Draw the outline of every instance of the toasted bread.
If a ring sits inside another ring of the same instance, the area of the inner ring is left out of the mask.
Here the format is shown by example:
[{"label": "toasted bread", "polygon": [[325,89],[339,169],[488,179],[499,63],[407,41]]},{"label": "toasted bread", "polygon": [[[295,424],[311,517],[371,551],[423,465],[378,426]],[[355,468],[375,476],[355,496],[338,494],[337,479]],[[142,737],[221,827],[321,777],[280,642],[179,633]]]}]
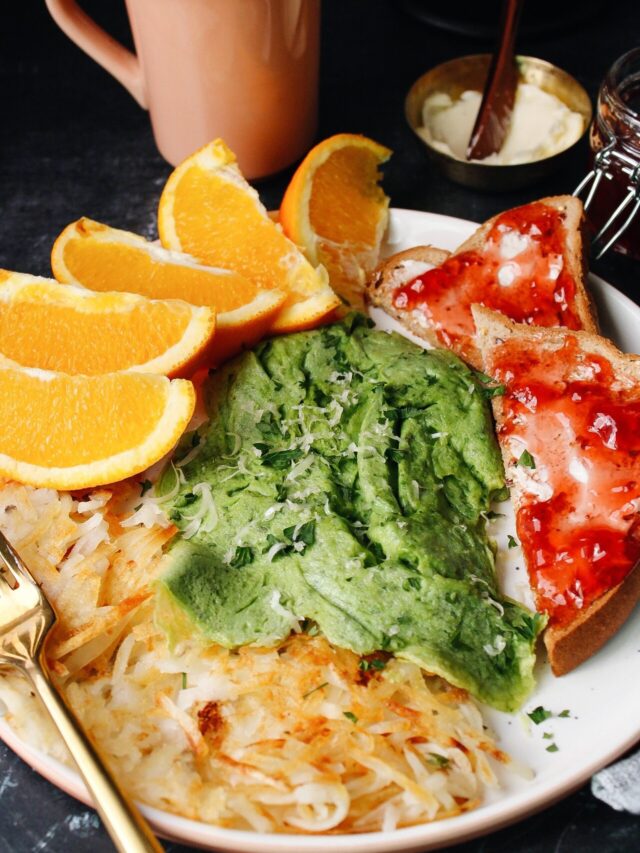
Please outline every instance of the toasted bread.
[{"label": "toasted bread", "polygon": [[[442,260],[438,261],[439,252],[430,247],[415,247],[388,258],[374,272],[367,284],[366,296],[369,303],[378,306],[405,325],[408,330],[434,345],[450,347],[477,369],[481,369],[481,356],[475,344],[471,304],[481,303],[518,321],[533,322],[542,326],[566,325],[572,328],[597,332],[595,311],[584,285],[586,272],[584,243],[582,233],[582,203],[571,195],[547,198],[500,214],[487,221],[451,255],[442,253]],[[423,280],[421,270],[410,264],[411,260],[439,267]],[[537,226],[545,223],[552,231],[543,231]],[[409,284],[414,278],[413,295]]]},{"label": "toasted bread", "polygon": [[557,676],[569,672],[596,652],[622,625],[640,599],[640,435],[640,357],[621,353],[608,340],[589,332],[533,327],[514,323],[487,308],[474,305],[473,312],[485,372],[505,385],[505,395],[492,397],[499,441],[516,514],[518,532],[539,608],[551,614],[544,638],[552,670]]}]

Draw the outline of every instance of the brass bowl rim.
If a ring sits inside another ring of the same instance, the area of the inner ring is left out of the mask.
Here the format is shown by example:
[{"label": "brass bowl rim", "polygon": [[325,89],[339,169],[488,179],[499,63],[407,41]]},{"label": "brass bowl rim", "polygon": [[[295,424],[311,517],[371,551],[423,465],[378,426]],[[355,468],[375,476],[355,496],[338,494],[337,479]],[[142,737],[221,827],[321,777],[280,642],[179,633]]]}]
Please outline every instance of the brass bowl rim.
[{"label": "brass bowl rim", "polygon": [[484,163],[480,161],[470,161],[459,159],[435,148],[421,135],[411,119],[409,110],[413,93],[425,79],[432,75],[435,71],[446,66],[453,66],[460,62],[479,59],[490,60],[492,55],[488,53],[466,55],[447,60],[433,67],[421,75],[412,84],[404,98],[404,112],[407,123],[412,131],[424,146],[438,158],[472,169],[476,167],[485,170],[523,169],[533,164],[542,164],[550,161],[564,154],[580,142],[588,131],[593,118],[594,109],[591,99],[583,85],[573,76],[559,66],[541,58],[518,54],[515,60],[540,68],[544,71],[560,74],[571,84],[584,102],[588,106],[588,110],[579,108],[568,107],[573,110],[580,113],[584,121],[583,131],[578,139],[568,147],[546,157],[521,163],[511,164]]}]

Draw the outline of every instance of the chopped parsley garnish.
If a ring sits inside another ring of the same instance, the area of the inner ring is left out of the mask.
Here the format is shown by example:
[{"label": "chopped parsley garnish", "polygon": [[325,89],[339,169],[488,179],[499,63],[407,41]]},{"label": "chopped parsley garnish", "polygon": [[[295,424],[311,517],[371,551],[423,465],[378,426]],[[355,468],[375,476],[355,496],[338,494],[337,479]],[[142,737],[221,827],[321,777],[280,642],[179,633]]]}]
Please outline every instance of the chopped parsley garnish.
[{"label": "chopped parsley garnish", "polygon": [[187,673],[183,671],[182,676],[182,690],[186,689],[187,685]]},{"label": "chopped parsley garnish", "polygon": [[229,564],[232,568],[239,568],[251,564],[253,561],[254,557],[252,548],[248,546],[237,546],[234,555]]},{"label": "chopped parsley garnish", "polygon": [[569,709],[565,709],[558,714],[558,717],[563,718],[568,718],[570,717],[570,713]]},{"label": "chopped parsley garnish", "polygon": [[517,465],[522,467],[526,467],[532,469],[536,468],[535,460],[529,451],[525,449],[517,461]]},{"label": "chopped parsley garnish", "polygon": [[262,464],[273,468],[279,470],[287,468],[291,462],[298,460],[303,454],[302,449],[290,449],[278,451],[268,451],[268,445],[261,443],[257,443],[253,446],[262,452],[261,459]]},{"label": "chopped parsley garnish", "polygon": [[382,633],[380,645],[382,650],[388,650],[391,646],[392,641],[392,637],[386,633]]},{"label": "chopped parsley garnish", "polygon": [[304,694],[302,698],[305,699],[307,698],[314,693],[322,689],[327,686],[328,686],[329,682],[324,682],[310,690]]},{"label": "chopped parsley garnish", "polygon": [[350,711],[346,711],[348,712],[343,712],[343,715],[354,724],[358,723],[358,718],[355,714]]},{"label": "chopped parsley garnish", "polygon": [[268,553],[274,545],[283,545],[285,546],[279,549],[273,554],[272,559],[274,561],[280,559],[293,551],[293,545],[284,543],[271,533],[268,533],[266,539],[266,545],[262,550],[263,554]]},{"label": "chopped parsley garnish", "polygon": [[547,732],[543,733],[543,739],[548,740],[552,739],[553,737],[553,733],[551,732]]},{"label": "chopped parsley garnish", "polygon": [[448,758],[437,753],[429,752],[427,755],[427,763],[439,769],[447,768],[450,762]]},{"label": "chopped parsley garnish", "polygon": [[477,377],[481,384],[484,396],[488,399],[498,396],[503,396],[506,390],[504,385],[496,383],[496,380],[492,377],[486,374],[480,372],[476,372]]},{"label": "chopped parsley garnish", "polygon": [[509,534],[508,537],[508,548],[511,549],[518,547],[518,542],[513,535]]},{"label": "chopped parsley garnish", "polygon": [[537,635],[545,623],[545,619],[540,613],[535,613],[530,616],[527,614],[523,613],[518,621],[519,622],[514,622],[514,627],[522,637],[533,640]]},{"label": "chopped parsley garnish", "polygon": [[553,743],[546,747],[546,751],[550,753],[554,753],[559,751],[559,747],[554,743]]},{"label": "chopped parsley garnish", "polygon": [[384,669],[386,665],[386,661],[382,659],[378,658],[374,658],[370,660],[362,658],[359,663],[359,669],[364,672],[374,669],[380,671]]},{"label": "chopped parsley garnish", "polygon": [[405,452],[393,447],[388,447],[385,451],[385,458],[394,462],[399,463],[406,456]]},{"label": "chopped parsley garnish", "polygon": [[307,546],[313,545],[315,541],[315,536],[316,524],[315,520],[310,520],[300,526],[295,533],[295,526],[284,529],[283,534],[294,542],[302,542]]},{"label": "chopped parsley garnish", "polygon": [[495,385],[482,387],[482,391],[485,397],[485,398],[489,399],[500,396],[504,395],[506,390],[504,385],[500,384]]},{"label": "chopped parsley garnish", "polygon": [[551,711],[547,710],[542,706],[537,706],[533,711],[528,713],[527,716],[531,719],[533,723],[537,725],[543,722],[553,716]]}]

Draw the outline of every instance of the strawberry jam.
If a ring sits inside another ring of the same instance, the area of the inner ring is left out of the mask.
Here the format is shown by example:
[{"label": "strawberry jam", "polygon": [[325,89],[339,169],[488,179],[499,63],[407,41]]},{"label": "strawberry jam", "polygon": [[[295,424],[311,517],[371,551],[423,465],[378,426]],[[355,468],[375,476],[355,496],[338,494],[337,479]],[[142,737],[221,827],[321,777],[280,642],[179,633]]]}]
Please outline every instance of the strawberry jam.
[{"label": "strawberry jam", "polygon": [[467,251],[451,257],[439,267],[428,271],[397,288],[392,297],[396,310],[424,312],[442,344],[450,347],[467,359],[476,352],[473,340],[475,330],[470,306],[477,303],[501,312],[514,320],[542,326],[563,326],[577,330],[581,325],[574,307],[575,282],[567,270],[566,241],[567,235],[562,212],[544,203],[535,202],[506,212],[497,217],[481,248]]},{"label": "strawberry jam", "polygon": [[598,354],[582,352],[574,335],[568,334],[560,347],[551,352],[536,345],[535,340],[508,339],[493,350],[487,369],[504,387],[504,424],[499,438],[508,451],[508,471],[523,493],[516,519],[518,534],[526,557],[531,584],[536,592],[538,608],[549,613],[552,625],[571,622],[580,611],[623,580],[640,557],[640,389],[637,383],[615,377],[610,361]]}]

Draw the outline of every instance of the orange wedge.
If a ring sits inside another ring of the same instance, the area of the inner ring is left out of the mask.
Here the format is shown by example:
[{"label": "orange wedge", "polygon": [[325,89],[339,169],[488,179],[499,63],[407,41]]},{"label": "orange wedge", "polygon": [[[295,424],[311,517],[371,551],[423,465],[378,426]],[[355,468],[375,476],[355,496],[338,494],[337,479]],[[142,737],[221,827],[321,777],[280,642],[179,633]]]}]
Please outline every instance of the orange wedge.
[{"label": "orange wedge", "polygon": [[172,448],[188,424],[195,405],[195,393],[191,383],[181,379],[171,380],[159,375],[121,372],[94,376],[77,376],[25,368],[18,369],[2,368],[0,372],[0,476],[31,485],[65,490],[86,488],[122,480],[144,470],[158,460]]},{"label": "orange wedge", "polygon": [[138,372],[188,376],[202,364],[214,336],[215,314],[211,309],[196,307],[181,301],[158,301],[127,293],[97,293],[78,287],[68,287],[49,279],[0,270],[0,367],[29,367],[75,374],[95,375],[122,370],[134,370]]},{"label": "orange wedge", "polygon": [[280,210],[280,220],[285,234],[299,246],[313,265],[322,264],[328,271],[331,285],[353,307],[363,308],[363,286],[367,276],[378,263],[381,242],[387,225],[389,200],[379,185],[380,176],[379,167],[392,155],[389,149],[364,136],[344,133],[333,136],[320,143],[309,152],[296,171],[285,193]]},{"label": "orange wedge", "polygon": [[220,139],[202,148],[177,167],[168,179],[160,199],[158,225],[161,242],[166,248],[190,253],[207,263],[240,273],[265,290],[280,289],[289,296],[271,329],[276,332],[288,332],[314,327],[339,306],[340,300],[328,285],[326,271],[312,266],[298,249],[269,217],[256,192],[241,175],[234,155]]},{"label": "orange wedge", "polygon": [[286,299],[286,294],[276,290],[262,292],[252,281],[232,271],[205,266],[188,255],[168,251],[133,233],[113,228],[85,218],[81,218],[67,226],[54,243],[51,259],[53,273],[59,282],[79,284],[94,291],[126,291],[157,299],[181,299],[193,305],[215,308],[217,332],[208,353],[211,362],[218,363],[244,348],[252,346],[267,333]]}]

